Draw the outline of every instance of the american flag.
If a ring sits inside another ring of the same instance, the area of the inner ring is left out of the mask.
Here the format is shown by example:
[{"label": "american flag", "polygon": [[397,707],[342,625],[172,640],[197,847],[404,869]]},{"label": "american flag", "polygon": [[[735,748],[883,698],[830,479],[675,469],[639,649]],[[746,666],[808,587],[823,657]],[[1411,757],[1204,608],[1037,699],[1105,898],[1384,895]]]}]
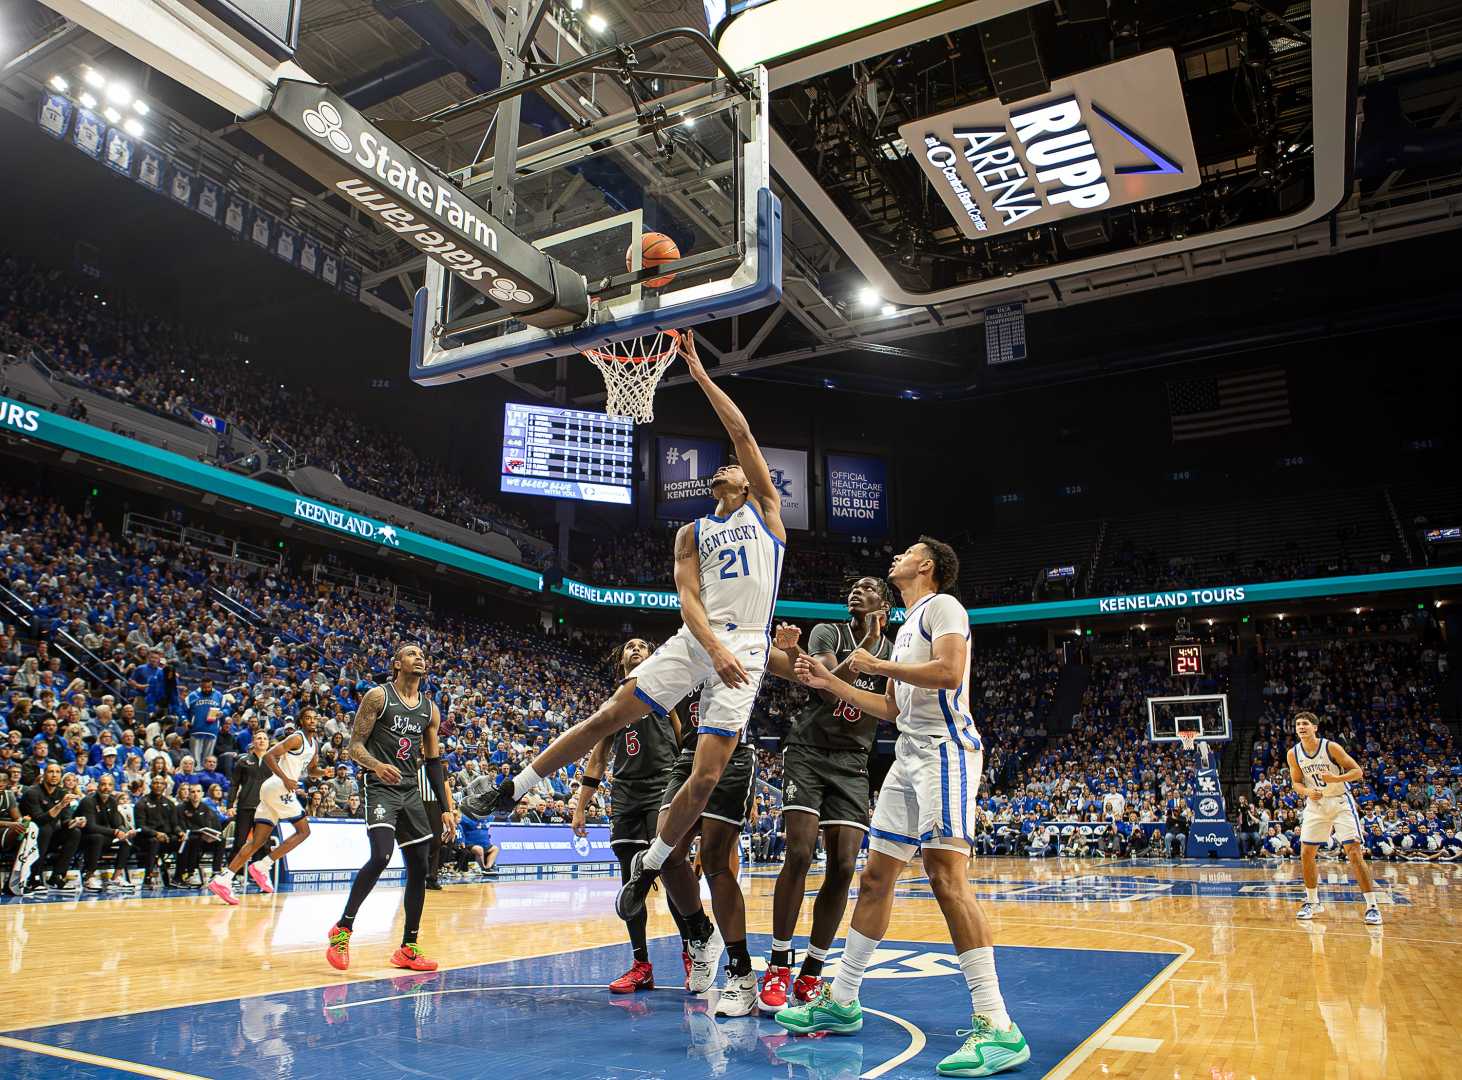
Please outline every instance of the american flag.
[{"label": "american flag", "polygon": [[1288,426],[1291,420],[1286,371],[1282,369],[1265,369],[1215,377],[1204,377],[1168,383],[1167,389],[1172,435],[1175,442]]}]

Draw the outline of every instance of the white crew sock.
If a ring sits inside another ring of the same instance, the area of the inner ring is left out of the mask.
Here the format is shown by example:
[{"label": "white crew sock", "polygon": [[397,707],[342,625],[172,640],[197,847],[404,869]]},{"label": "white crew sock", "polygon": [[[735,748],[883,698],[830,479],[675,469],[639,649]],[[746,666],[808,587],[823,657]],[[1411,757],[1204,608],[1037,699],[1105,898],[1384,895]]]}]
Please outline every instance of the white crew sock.
[{"label": "white crew sock", "polygon": [[831,993],[834,1000],[845,1005],[856,1000],[866,967],[880,941],[868,937],[851,928],[847,934],[838,973],[833,982]]},{"label": "white crew sock", "polygon": [[995,966],[993,946],[974,948],[958,955],[958,959],[971,996],[973,1014],[984,1014],[997,1029],[1003,1031],[1009,1029],[1011,1023],[1000,991],[998,977]]},{"label": "white crew sock", "polygon": [[646,868],[657,870],[661,868],[673,850],[673,846],[667,843],[657,835],[648,850],[642,864]]},{"label": "white crew sock", "polygon": [[806,957],[821,962],[825,962],[827,958],[829,950],[820,948],[810,944],[805,953]]},{"label": "white crew sock", "polygon": [[1318,887],[1312,888],[1305,888],[1306,902],[1312,904],[1319,904]]},{"label": "white crew sock", "polygon": [[1363,892],[1363,897],[1368,908],[1378,906],[1378,893],[1374,891]]},{"label": "white crew sock", "polygon": [[530,765],[521,770],[513,781],[513,795],[515,799],[521,799],[541,782],[541,778]]}]

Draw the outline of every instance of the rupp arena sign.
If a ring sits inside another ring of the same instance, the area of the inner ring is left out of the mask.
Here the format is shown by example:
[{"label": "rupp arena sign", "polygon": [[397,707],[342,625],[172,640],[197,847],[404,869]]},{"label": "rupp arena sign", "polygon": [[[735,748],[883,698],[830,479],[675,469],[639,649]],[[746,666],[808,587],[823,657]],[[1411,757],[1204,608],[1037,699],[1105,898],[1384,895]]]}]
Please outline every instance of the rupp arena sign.
[{"label": "rupp arena sign", "polygon": [[1200,178],[1173,50],[1163,49],[1052,82],[1049,94],[1010,105],[990,100],[901,125],[898,131],[966,236],[986,238],[1099,210],[1163,196],[1198,186]]}]

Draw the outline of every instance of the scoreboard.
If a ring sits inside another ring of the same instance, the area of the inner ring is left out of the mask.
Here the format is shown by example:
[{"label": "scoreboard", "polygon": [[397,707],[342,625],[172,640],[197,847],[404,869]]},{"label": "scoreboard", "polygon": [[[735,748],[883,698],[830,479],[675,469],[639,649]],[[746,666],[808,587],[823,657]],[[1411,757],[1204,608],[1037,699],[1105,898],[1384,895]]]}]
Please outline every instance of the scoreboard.
[{"label": "scoreboard", "polygon": [[508,402],[505,407],[501,468],[501,491],[506,492],[628,505],[632,503],[633,423],[627,419],[612,418],[604,413]]},{"label": "scoreboard", "polygon": [[1203,668],[1202,645],[1197,643],[1187,643],[1170,645],[1170,674],[1175,677],[1180,676],[1200,676],[1204,673]]}]

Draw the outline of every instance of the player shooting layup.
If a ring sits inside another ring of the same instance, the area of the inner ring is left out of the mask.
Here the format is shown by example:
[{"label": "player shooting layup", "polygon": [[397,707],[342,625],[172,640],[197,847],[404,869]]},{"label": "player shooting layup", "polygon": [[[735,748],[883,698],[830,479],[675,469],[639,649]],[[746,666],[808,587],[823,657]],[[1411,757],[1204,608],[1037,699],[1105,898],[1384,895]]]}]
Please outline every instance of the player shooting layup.
[{"label": "player shooting layup", "polygon": [[958,579],[958,558],[950,546],[926,536],[894,558],[888,580],[899,590],[907,612],[890,660],[882,660],[861,648],[848,659],[853,673],[887,676],[884,694],[862,690],[833,675],[815,656],[799,655],[795,665],[801,681],[879,718],[896,721],[899,732],[894,763],[883,784],[871,823],[869,853],[838,974],[809,1004],[781,1009],[774,1018],[783,1027],[799,1035],[820,1032],[851,1034],[863,1026],[858,994],[865,970],[888,929],[897,881],[906,864],[921,847],[924,867],[954,943],[972,1000],[973,1026],[961,1047],[939,1063],[938,1072],[947,1076],[986,1076],[1029,1061],[1030,1051],[1020,1031],[1007,1014],[995,969],[992,930],[966,879],[984,754],[969,708],[970,636],[967,612],[948,591]]},{"label": "player shooting layup", "polygon": [[1363,771],[1345,750],[1334,741],[1317,737],[1318,718],[1312,712],[1299,712],[1293,721],[1299,742],[1288,751],[1288,763],[1292,782],[1297,793],[1306,799],[1301,820],[1302,871],[1307,897],[1295,916],[1307,921],[1324,910],[1318,895],[1317,851],[1334,835],[1346,854],[1354,876],[1361,888],[1366,905],[1364,922],[1378,926],[1382,921],[1375,887],[1364,858],[1363,835],[1354,799],[1349,793],[1349,783],[1362,779]]},{"label": "player shooting layup", "polygon": [[[676,537],[674,573],[684,626],[631,674],[596,712],[558,737],[531,765],[493,791],[485,778],[475,781],[463,798],[463,810],[475,818],[508,809],[546,776],[587,754],[600,740],[639,720],[647,707],[661,715],[698,685],[710,680],[702,695],[693,770],[660,819],[660,831],[647,851],[638,852],[616,906],[622,918],[630,919],[643,908],[645,896],[676,844],[694,827],[742,737],[769,659],[772,618],[785,551],[786,531],[781,519],[779,494],[745,417],[728,395],[713,383],[699,359],[691,332],[685,333],[682,350],[691,376],[705,393],[732,442],[739,464],[721,467],[711,478],[711,492],[717,501],[715,512],[681,528]],[[726,941],[738,977],[745,942]],[[744,978],[751,978],[748,958]]]}]

